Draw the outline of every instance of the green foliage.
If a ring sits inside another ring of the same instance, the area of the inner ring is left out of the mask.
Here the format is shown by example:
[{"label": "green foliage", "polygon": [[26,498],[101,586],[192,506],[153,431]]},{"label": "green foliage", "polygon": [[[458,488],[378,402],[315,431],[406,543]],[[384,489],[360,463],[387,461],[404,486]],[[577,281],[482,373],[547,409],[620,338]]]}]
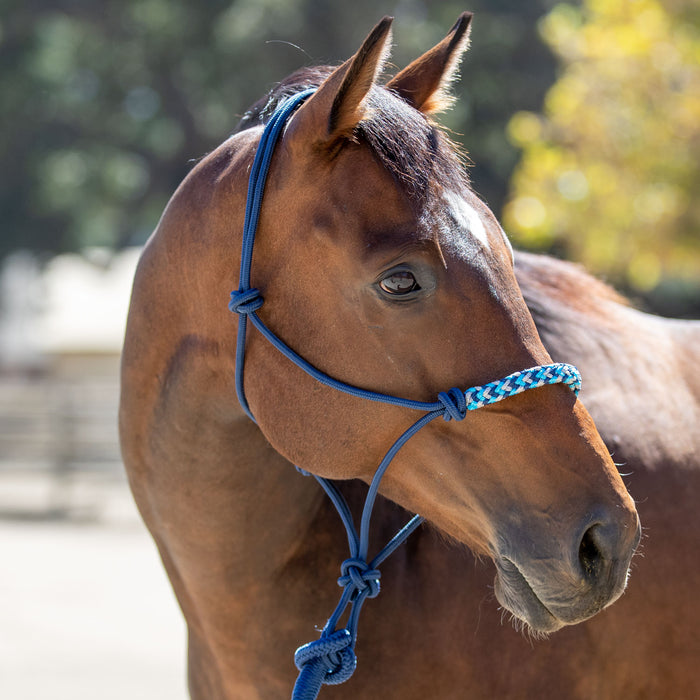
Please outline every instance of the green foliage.
[{"label": "green foliage", "polygon": [[[246,108],[279,80],[301,65],[342,61],[354,52],[370,28],[384,14],[396,15],[394,64],[402,66],[441,39],[464,7],[461,1],[395,0],[354,0],[350,3],[315,0],[123,0],[0,0],[0,155],[4,166],[0,175],[0,256],[17,246],[52,253],[95,245],[118,246],[145,241],[167,200],[195,160],[227,137]],[[518,151],[503,138],[506,120],[516,110],[536,109],[553,76],[554,60],[535,35],[536,19],[551,7],[551,0],[481,0],[470,3],[476,14],[472,50],[465,60],[456,111],[445,119],[478,163],[473,173],[476,187],[498,210]]]},{"label": "green foliage", "polygon": [[557,249],[586,266],[642,293],[655,289],[665,278],[700,288],[700,15],[694,3],[647,0],[585,0],[582,9],[560,4],[541,22],[541,33],[563,64],[560,77],[546,95],[544,115],[523,111],[511,118],[508,135],[522,150],[522,158],[513,178],[512,196],[504,211],[505,228],[523,245],[541,249]]}]

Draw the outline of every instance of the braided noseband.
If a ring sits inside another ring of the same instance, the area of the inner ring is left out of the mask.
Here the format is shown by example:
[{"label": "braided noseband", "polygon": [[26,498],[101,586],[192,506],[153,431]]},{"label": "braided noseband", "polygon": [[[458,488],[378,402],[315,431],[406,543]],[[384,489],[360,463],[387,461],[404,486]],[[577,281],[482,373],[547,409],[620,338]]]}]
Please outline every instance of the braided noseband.
[{"label": "braided noseband", "polygon": [[[239,315],[236,357],[236,391],[241,405],[249,417],[255,421],[245,396],[243,383],[247,322],[248,318],[264,337],[295,364],[324,385],[357,397],[421,411],[425,414],[398,438],[383,458],[372,479],[363,509],[359,535],[345,499],[331,480],[315,477],[336,507],[346,530],[351,556],[342,563],[338,583],[343,589],[339,603],[323,629],[320,638],[297,649],[294,660],[300,672],[291,700],[314,700],[323,684],[339,684],[351,677],[356,665],[354,650],[359,615],[364,601],[378,595],[380,588],[378,567],[424,520],[416,514],[374,558],[368,562],[369,530],[371,514],[381,479],[394,457],[406,441],[434,419],[441,416],[446,420],[462,421],[468,412],[534,388],[562,382],[578,395],[581,380],[577,368],[567,364],[549,364],[513,373],[500,380],[463,390],[455,388],[439,393],[436,402],[421,402],[365,390],[339,381],[321,372],[293,351],[266,326],[257,314],[264,302],[259,290],[249,287],[253,248],[266,178],[275,144],[286,122],[295,110],[314,90],[310,88],[281,103],[264,129],[251,170],[246,207],[238,290],[231,293],[229,309]],[[349,605],[350,609],[345,627],[335,629]]]}]

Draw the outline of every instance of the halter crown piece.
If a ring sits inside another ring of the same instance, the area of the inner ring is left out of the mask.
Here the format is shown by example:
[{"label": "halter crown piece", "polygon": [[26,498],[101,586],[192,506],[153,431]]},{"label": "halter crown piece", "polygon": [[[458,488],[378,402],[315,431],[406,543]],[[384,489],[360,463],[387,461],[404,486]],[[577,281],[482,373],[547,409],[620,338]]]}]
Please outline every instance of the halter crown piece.
[{"label": "halter crown piece", "polygon": [[[561,382],[578,395],[581,383],[579,371],[571,365],[560,363],[540,366],[513,373],[497,381],[463,390],[455,388],[439,393],[436,402],[416,401],[366,390],[338,381],[315,368],[290,348],[267,327],[256,313],[264,303],[259,291],[249,285],[254,242],[267,174],[275,145],[284,126],[295,110],[314,90],[308,89],[289,98],[280,104],[267,123],[259,143],[250,175],[245,216],[238,290],[231,293],[229,309],[239,315],[236,357],[236,391],[241,405],[249,417],[255,421],[245,396],[243,375],[248,318],[263,336],[291,361],[322,384],[357,397],[421,411],[424,415],[399,437],[383,458],[372,479],[363,509],[359,535],[346,501],[332,481],[314,476],[337,508],[347,534],[351,556],[342,563],[338,583],[343,589],[338,605],[324,627],[319,638],[297,649],[294,660],[300,672],[293,691],[292,700],[314,700],[323,684],[339,684],[348,679],[356,667],[355,646],[359,614],[366,599],[379,594],[380,565],[424,520],[416,514],[373,559],[368,561],[369,531],[371,514],[381,479],[400,448],[423,427],[441,415],[445,420],[462,421],[468,412],[534,388]],[[336,628],[349,605],[350,609],[345,627]]]}]

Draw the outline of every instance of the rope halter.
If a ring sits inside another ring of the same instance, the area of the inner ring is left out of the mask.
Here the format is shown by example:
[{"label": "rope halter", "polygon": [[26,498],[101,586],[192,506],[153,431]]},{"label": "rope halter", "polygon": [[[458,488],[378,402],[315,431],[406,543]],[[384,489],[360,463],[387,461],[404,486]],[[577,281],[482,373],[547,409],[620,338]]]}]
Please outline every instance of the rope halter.
[{"label": "rope halter", "polygon": [[[370,519],[380,482],[390,463],[405,442],[431,421],[441,416],[447,421],[463,421],[469,411],[478,409],[531,389],[560,382],[578,394],[581,382],[578,370],[571,365],[559,363],[539,366],[513,373],[502,379],[467,389],[453,388],[439,393],[436,402],[422,402],[366,390],[339,381],[322,372],[306,361],[273,333],[256,314],[265,301],[258,290],[249,286],[253,249],[266,178],[275,145],[284,126],[295,110],[314,90],[310,88],[282,102],[275,111],[263,131],[250,174],[244,225],[239,283],[238,289],[231,293],[229,309],[239,315],[236,356],[236,392],[241,405],[251,420],[255,421],[244,392],[244,370],[247,324],[248,319],[262,335],[293,363],[322,384],[356,397],[421,411],[423,415],[398,438],[383,458],[372,479],[364,505],[358,533],[346,501],[332,481],[314,475],[336,507],[346,530],[351,557],[342,563],[338,583],[343,589],[338,605],[322,630],[320,638],[297,649],[294,661],[300,672],[291,700],[312,700],[317,697],[322,684],[341,684],[353,674],[356,664],[354,651],[359,614],[365,599],[378,596],[380,588],[378,567],[424,520],[416,514],[373,559],[368,561]],[[346,625],[338,629],[339,620],[349,607]]]}]

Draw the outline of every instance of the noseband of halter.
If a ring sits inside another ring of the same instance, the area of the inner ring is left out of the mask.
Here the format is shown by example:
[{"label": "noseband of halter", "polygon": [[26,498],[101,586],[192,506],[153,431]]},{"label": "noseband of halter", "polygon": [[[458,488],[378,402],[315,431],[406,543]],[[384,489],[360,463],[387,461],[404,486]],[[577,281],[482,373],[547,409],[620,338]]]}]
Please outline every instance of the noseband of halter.
[{"label": "noseband of halter", "polygon": [[[229,309],[239,315],[236,357],[236,391],[241,405],[249,417],[255,421],[244,392],[244,368],[247,322],[248,318],[264,337],[291,361],[322,384],[357,397],[421,411],[424,415],[398,438],[383,458],[372,479],[363,509],[359,535],[346,501],[332,481],[315,476],[336,507],[346,530],[351,557],[342,563],[338,583],[343,589],[339,603],[323,629],[320,638],[296,649],[295,662],[300,672],[292,696],[292,700],[309,700],[316,698],[322,684],[340,684],[351,676],[356,666],[355,647],[358,619],[364,601],[379,594],[379,566],[424,520],[419,514],[413,517],[375,557],[368,561],[370,519],[380,482],[389,465],[402,446],[423,427],[441,415],[445,420],[461,421],[471,411],[534,388],[561,382],[578,395],[581,382],[578,370],[573,366],[560,363],[540,366],[516,372],[496,381],[464,390],[455,387],[439,393],[435,402],[421,402],[366,390],[338,381],[315,368],[290,348],[267,327],[256,313],[264,303],[259,290],[249,287],[254,242],[267,174],[275,145],[287,121],[296,109],[314,90],[310,89],[301,92],[281,103],[267,123],[259,143],[250,175],[245,216],[238,290],[231,293]],[[335,629],[349,605],[350,609],[345,627]]]}]

